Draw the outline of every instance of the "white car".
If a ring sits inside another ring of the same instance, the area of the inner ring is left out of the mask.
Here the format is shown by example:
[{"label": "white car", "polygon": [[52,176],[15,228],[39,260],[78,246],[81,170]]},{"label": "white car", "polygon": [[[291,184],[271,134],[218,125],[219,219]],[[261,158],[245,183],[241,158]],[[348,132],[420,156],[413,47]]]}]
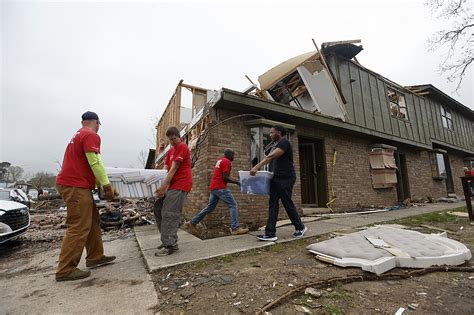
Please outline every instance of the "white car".
[{"label": "white car", "polygon": [[26,231],[30,225],[30,216],[28,208],[26,205],[17,202],[4,200],[0,200],[0,244],[5,242],[16,238],[22,234],[26,232]]}]

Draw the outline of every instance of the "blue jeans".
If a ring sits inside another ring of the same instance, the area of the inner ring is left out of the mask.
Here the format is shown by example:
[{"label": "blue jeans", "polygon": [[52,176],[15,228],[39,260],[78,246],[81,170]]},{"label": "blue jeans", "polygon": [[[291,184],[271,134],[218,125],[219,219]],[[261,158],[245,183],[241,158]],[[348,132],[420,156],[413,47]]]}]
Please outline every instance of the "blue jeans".
[{"label": "blue jeans", "polygon": [[229,188],[222,189],[212,190],[211,189],[208,205],[197,214],[191,219],[191,224],[195,225],[202,221],[207,214],[212,212],[216,207],[219,200],[221,200],[229,206],[230,211],[231,223],[231,227],[233,231],[239,227],[238,211],[237,208],[237,204]]},{"label": "blue jeans", "polygon": [[303,230],[304,226],[302,222],[294,204],[292,200],[292,192],[294,183],[296,179],[294,178],[283,179],[279,178],[272,178],[270,185],[269,210],[269,214],[265,231],[266,235],[273,237],[276,233],[276,225],[278,217],[279,207],[279,200],[281,199],[283,205],[290,220],[295,227],[296,230]]}]

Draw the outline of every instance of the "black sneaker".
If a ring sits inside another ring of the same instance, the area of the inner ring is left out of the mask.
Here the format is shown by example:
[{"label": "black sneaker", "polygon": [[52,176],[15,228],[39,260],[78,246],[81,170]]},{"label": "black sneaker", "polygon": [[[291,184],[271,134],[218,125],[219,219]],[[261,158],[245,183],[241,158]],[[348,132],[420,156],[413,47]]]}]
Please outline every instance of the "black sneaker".
[{"label": "black sneaker", "polygon": [[295,238],[299,238],[303,237],[304,233],[307,231],[307,227],[305,225],[303,230],[297,230],[293,233],[293,237]]},{"label": "black sneaker", "polygon": [[275,241],[279,239],[275,236],[271,236],[264,234],[262,235],[257,235],[257,239],[263,241]]}]

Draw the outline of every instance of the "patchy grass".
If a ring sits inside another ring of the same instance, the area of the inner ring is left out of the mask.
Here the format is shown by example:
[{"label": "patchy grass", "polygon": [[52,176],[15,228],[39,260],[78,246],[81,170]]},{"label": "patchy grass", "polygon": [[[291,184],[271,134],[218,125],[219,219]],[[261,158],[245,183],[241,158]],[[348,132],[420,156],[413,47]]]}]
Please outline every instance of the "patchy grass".
[{"label": "patchy grass", "polygon": [[325,305],[325,307],[324,307],[327,314],[332,315],[342,315],[344,314],[343,310],[341,310],[338,306],[331,304],[327,304],[329,305]]},{"label": "patchy grass", "polygon": [[457,208],[455,208],[447,211],[452,212],[467,212],[467,207],[465,206]]},{"label": "patchy grass", "polygon": [[259,250],[257,249],[251,249],[243,253],[246,256],[255,256],[259,254]]},{"label": "patchy grass", "polygon": [[338,282],[335,287],[334,291],[325,293],[324,296],[325,297],[336,300],[342,299],[344,300],[348,300],[352,298],[352,292],[344,287],[342,283]]},{"label": "patchy grass", "polygon": [[389,222],[392,223],[396,223],[406,225],[416,225],[434,223],[441,223],[456,222],[463,219],[459,217],[450,214],[447,212],[455,211],[459,212],[466,211],[465,207],[459,208],[446,211],[436,212],[419,215],[405,218]]},{"label": "patchy grass", "polygon": [[207,260],[202,260],[198,261],[191,263],[191,266],[196,268],[201,269],[206,267],[210,264],[209,263]]},{"label": "patchy grass", "polygon": [[276,243],[278,244],[272,245],[268,248],[269,250],[270,251],[276,253],[280,253],[284,251],[285,249],[285,245],[281,243]]},{"label": "patchy grass", "polygon": [[219,257],[217,259],[218,262],[223,263],[231,263],[233,260],[232,256],[226,255]]}]

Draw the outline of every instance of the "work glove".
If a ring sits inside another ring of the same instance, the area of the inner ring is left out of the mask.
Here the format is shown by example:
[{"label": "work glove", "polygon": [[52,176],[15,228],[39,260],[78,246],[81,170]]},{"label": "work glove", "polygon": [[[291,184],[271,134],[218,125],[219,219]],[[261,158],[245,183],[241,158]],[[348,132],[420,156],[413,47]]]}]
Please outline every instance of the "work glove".
[{"label": "work glove", "polygon": [[117,198],[119,195],[115,188],[110,184],[109,184],[102,186],[103,192],[103,198],[106,200],[111,201]]}]

